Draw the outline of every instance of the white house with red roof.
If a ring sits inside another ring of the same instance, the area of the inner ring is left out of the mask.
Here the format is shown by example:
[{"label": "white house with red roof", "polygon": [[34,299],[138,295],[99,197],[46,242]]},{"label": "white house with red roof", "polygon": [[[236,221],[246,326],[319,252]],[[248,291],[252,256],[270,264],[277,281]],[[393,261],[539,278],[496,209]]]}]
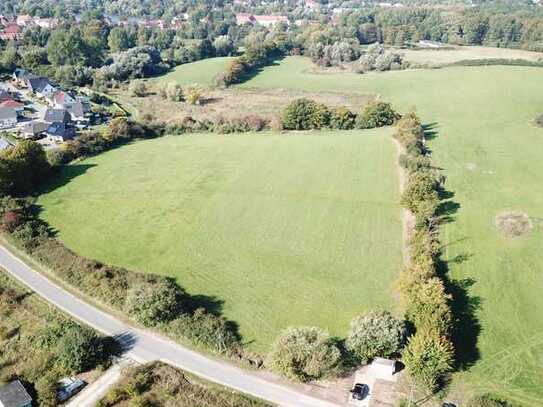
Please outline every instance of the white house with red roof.
[{"label": "white house with red roof", "polygon": [[24,109],[24,104],[16,101],[12,99],[8,99],[1,102],[0,103],[0,108],[11,108],[15,110],[18,114],[22,113]]},{"label": "white house with red roof", "polygon": [[287,16],[283,15],[256,15],[244,13],[236,14],[236,21],[239,26],[246,23],[255,24],[259,24],[266,27],[269,27],[282,22],[288,24],[288,20]]}]

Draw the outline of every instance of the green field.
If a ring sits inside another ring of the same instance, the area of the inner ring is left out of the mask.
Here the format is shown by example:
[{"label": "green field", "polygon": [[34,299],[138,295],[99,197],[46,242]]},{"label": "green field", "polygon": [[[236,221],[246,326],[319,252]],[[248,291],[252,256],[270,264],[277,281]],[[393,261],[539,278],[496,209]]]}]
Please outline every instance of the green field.
[{"label": "green field", "polygon": [[44,217],[59,233],[61,240],[82,255],[139,271],[175,276],[190,293],[211,296],[224,302],[224,315],[238,323],[244,340],[255,350],[264,352],[281,329],[291,325],[318,325],[339,336],[346,335],[351,317],[375,307],[393,307],[392,283],[401,265],[401,226],[396,155],[389,128],[373,131],[326,132],[303,134],[194,135],[137,142],[66,167],[58,180],[63,185],[40,197]]},{"label": "green field", "polygon": [[177,66],[174,70],[156,79],[161,82],[174,82],[184,86],[188,85],[197,84],[206,87],[212,86],[217,75],[223,72],[228,62],[235,58],[231,57],[217,57]]},{"label": "green field", "polygon": [[[445,259],[449,260],[450,276],[458,281],[474,280],[468,292],[473,302],[480,301],[475,314],[482,328],[476,345],[480,354],[468,374],[460,375],[459,381],[465,380],[482,391],[495,391],[527,406],[540,406],[543,399],[543,258],[543,130],[532,125],[531,121],[543,111],[543,70],[539,68],[497,66],[408,71],[361,75],[349,74],[312,74],[309,60],[294,57],[285,59],[279,66],[267,68],[243,87],[279,87],[295,89],[366,93],[376,95],[403,110],[415,105],[424,120],[434,124],[437,137],[429,142],[435,164],[442,168],[447,178],[447,188],[455,194],[452,200],[460,205],[453,222],[444,227]],[[496,214],[510,209],[528,213],[535,227],[529,235],[515,240],[508,240],[498,235],[494,223]],[[473,333],[466,331],[466,342]],[[468,359],[466,351],[461,357]]]}]

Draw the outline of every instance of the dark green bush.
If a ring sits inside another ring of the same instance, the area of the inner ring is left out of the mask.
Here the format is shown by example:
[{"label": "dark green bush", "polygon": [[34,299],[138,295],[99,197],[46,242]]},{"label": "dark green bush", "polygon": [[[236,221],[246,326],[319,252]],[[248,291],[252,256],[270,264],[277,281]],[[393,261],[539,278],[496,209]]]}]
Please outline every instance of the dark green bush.
[{"label": "dark green bush", "polygon": [[357,116],[356,127],[362,129],[368,129],[386,126],[394,124],[401,116],[393,110],[391,104],[383,102],[369,102],[363,109],[360,115]]},{"label": "dark green bush", "polygon": [[138,322],[147,327],[153,326],[170,321],[183,311],[183,298],[185,295],[184,291],[171,280],[167,279],[160,279],[153,283],[141,283],[136,285],[128,290],[125,306],[126,313]]},{"label": "dark green bush", "polygon": [[339,107],[331,111],[330,127],[334,129],[347,130],[353,129],[355,125],[356,119],[356,115],[352,112],[346,107]]},{"label": "dark green bush", "polygon": [[473,397],[466,402],[466,407],[513,407],[507,401],[497,398],[489,394],[483,394],[485,395],[480,395]]},{"label": "dark green bush", "polygon": [[303,98],[299,98],[289,103],[283,112],[282,117],[282,122],[283,128],[290,130],[306,130],[315,128],[314,123],[315,118],[319,109],[319,105],[315,102],[311,100]]}]

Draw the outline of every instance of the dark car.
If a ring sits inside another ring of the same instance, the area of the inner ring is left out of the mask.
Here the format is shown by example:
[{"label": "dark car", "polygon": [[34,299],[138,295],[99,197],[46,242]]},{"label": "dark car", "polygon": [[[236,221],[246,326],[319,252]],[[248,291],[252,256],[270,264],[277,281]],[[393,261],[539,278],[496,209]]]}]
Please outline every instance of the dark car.
[{"label": "dark car", "polygon": [[357,383],[351,391],[352,397],[353,399],[358,400],[363,400],[366,396],[368,392],[369,389],[367,385],[359,383]]},{"label": "dark car", "polygon": [[442,407],[456,407],[456,405],[450,402],[444,402],[442,405]]}]

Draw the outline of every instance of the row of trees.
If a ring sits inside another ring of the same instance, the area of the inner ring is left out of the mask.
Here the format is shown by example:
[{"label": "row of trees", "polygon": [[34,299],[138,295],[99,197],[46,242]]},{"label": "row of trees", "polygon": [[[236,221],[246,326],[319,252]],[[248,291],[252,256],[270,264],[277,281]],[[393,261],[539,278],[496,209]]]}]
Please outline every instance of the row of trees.
[{"label": "row of trees", "polygon": [[395,137],[405,150],[400,162],[407,172],[408,180],[401,201],[403,206],[414,215],[416,222],[410,241],[410,259],[408,264],[401,272],[397,284],[401,301],[407,319],[415,327],[415,333],[409,339],[403,355],[403,360],[412,377],[427,391],[433,391],[439,386],[444,375],[452,369],[454,357],[454,349],[450,338],[453,321],[452,313],[449,304],[451,297],[447,292],[443,280],[438,276],[437,265],[440,248],[438,237],[438,215],[439,193],[443,180],[439,173],[432,167],[424,145],[424,130],[420,120],[414,112],[410,112],[397,122]]},{"label": "row of trees", "polygon": [[366,129],[386,126],[391,125],[400,118],[399,114],[395,112],[390,104],[382,102],[371,102],[365,105],[360,114],[357,115],[345,107],[340,107],[332,109],[322,103],[318,103],[312,100],[301,98],[293,101],[284,109],[281,118],[283,128],[289,130],[303,130],[329,128],[335,129],[346,130],[355,128]]}]

